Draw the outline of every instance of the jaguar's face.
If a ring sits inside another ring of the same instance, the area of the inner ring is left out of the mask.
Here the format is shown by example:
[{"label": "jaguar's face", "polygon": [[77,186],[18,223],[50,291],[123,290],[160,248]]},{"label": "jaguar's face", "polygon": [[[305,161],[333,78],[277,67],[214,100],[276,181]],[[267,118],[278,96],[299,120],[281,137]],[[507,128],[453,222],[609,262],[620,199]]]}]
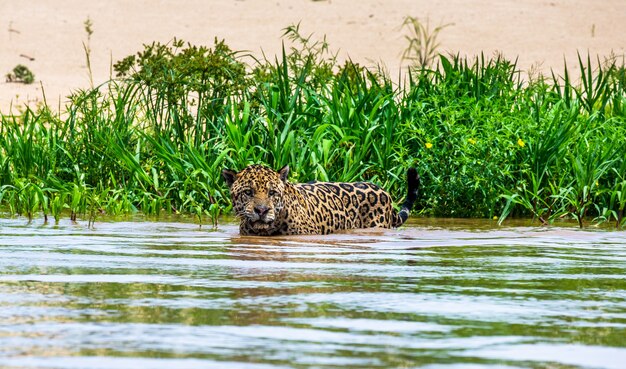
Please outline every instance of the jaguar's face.
[{"label": "jaguar's face", "polygon": [[222,172],[224,178],[229,186],[234,211],[237,216],[255,230],[263,231],[275,228],[276,224],[274,224],[283,207],[283,196],[285,189],[285,184],[289,169],[287,165],[278,172],[266,167],[257,165],[247,167],[240,172],[236,172],[227,169]]}]

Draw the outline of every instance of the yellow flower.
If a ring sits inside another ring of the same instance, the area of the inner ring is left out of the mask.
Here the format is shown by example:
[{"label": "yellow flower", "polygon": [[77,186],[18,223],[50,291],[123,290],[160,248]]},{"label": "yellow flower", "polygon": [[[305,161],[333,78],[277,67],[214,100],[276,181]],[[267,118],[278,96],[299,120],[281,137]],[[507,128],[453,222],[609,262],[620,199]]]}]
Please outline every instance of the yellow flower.
[{"label": "yellow flower", "polygon": [[498,220],[498,216],[496,216],[494,215],[492,219],[495,221],[496,220]]},{"label": "yellow flower", "polygon": [[520,137],[517,142],[518,145],[523,148],[525,145],[525,143]]},{"label": "yellow flower", "polygon": [[468,142],[472,144],[476,144],[477,141],[474,139],[470,138],[469,140],[468,138]]},{"label": "yellow flower", "polygon": [[428,141],[425,145],[427,149],[431,149],[433,146],[433,144],[429,142]]}]

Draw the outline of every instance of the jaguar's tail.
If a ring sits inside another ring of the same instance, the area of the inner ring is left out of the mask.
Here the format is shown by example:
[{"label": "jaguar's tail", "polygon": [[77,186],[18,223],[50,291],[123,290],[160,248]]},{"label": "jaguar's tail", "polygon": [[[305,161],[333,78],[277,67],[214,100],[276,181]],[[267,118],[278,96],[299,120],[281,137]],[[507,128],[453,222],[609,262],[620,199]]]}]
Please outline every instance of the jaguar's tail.
[{"label": "jaguar's tail", "polygon": [[415,168],[409,168],[407,172],[407,182],[408,186],[407,195],[405,200],[401,207],[400,211],[394,214],[393,227],[399,227],[408,219],[410,212],[414,205],[418,197],[419,192],[420,180],[419,174]]}]

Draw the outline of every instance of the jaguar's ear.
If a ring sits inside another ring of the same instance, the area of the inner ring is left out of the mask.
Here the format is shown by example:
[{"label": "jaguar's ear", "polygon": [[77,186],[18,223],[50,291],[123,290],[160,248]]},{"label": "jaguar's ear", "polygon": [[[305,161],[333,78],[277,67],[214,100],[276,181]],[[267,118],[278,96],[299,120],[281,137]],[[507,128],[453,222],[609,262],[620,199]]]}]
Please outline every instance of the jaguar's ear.
[{"label": "jaguar's ear", "polygon": [[288,178],[289,170],[290,170],[288,165],[283,166],[278,172],[281,180],[284,182],[286,182]]},{"label": "jaguar's ear", "polygon": [[229,188],[231,188],[236,179],[237,175],[237,172],[234,171],[229,169],[225,169],[223,170],[222,171],[222,175],[225,181]]}]

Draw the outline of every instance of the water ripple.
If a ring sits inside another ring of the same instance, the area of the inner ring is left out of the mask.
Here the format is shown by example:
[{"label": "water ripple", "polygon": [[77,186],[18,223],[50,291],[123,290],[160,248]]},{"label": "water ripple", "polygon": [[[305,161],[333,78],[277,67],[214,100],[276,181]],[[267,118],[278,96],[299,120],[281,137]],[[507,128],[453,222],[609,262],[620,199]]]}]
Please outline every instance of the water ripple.
[{"label": "water ripple", "polygon": [[20,219],[0,219],[0,366],[26,368],[261,368],[361,368],[412,367],[456,369],[553,367],[621,368],[626,359],[626,233],[568,228],[500,228],[484,221],[472,229],[470,221],[438,227],[413,224],[397,230],[360,230],[326,236],[260,238],[238,236],[236,224],[227,224],[214,232],[188,223],[148,222],[101,222],[92,230],[83,224],[29,225]]}]

